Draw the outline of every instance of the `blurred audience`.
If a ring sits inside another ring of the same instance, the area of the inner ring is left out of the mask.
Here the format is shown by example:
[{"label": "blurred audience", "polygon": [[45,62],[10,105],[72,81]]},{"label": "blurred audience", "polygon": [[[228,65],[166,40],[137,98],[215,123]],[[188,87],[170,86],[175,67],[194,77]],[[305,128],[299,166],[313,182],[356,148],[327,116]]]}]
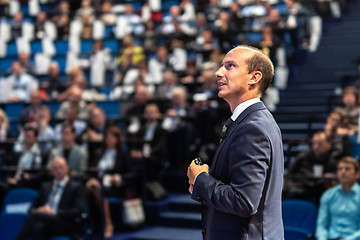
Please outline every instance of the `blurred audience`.
[{"label": "blurred audience", "polygon": [[340,184],[327,190],[321,197],[320,206],[317,219],[316,234],[316,239],[320,240],[335,239],[356,239],[360,237],[360,231],[358,227],[360,220],[360,208],[359,204],[360,192],[360,188],[357,182],[359,178],[359,165],[358,160],[351,157],[345,157],[341,159],[337,165],[337,178]]},{"label": "blurred audience", "polygon": [[64,235],[69,236],[73,239],[77,239],[82,235],[81,228],[82,230],[81,221],[79,225],[79,220],[84,209],[84,190],[80,183],[72,180],[69,176],[69,169],[65,159],[60,157],[57,157],[51,160],[50,169],[51,173],[54,179],[53,181],[44,183],[37,197],[33,202],[28,212],[28,217],[22,229],[14,239],[19,240],[34,239],[43,240],[48,239],[53,236],[60,236]]},{"label": "blurred audience", "polygon": [[61,130],[61,144],[57,147],[52,149],[49,156],[48,165],[47,163],[48,169],[51,165],[51,160],[57,157],[61,157],[65,159],[70,169],[69,174],[73,177],[77,177],[81,179],[84,177],[84,174],[88,166],[87,161],[88,163],[88,156],[86,151],[80,146],[75,143],[75,139],[76,135],[74,126],[67,122],[63,122]]}]

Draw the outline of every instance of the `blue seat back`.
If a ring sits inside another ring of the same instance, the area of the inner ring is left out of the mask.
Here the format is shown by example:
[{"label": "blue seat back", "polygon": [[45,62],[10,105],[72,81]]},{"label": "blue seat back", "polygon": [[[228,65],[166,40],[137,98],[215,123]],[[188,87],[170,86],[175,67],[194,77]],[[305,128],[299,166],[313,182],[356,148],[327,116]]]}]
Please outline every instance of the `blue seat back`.
[{"label": "blue seat back", "polygon": [[[314,235],[316,227],[317,211],[317,207],[311,202],[302,200],[292,200],[284,200],[282,204],[283,221],[284,225],[285,233],[288,229],[290,233],[291,232],[297,232],[298,234],[305,233],[303,234]],[[291,240],[290,238],[286,238],[287,240]],[[294,235],[296,233],[291,233]]]},{"label": "blue seat back", "polygon": [[27,203],[31,203],[37,196],[37,191],[29,188],[17,188],[10,190],[6,195],[4,201],[2,211],[1,213],[3,214],[7,214],[8,213],[7,206],[12,204]]}]

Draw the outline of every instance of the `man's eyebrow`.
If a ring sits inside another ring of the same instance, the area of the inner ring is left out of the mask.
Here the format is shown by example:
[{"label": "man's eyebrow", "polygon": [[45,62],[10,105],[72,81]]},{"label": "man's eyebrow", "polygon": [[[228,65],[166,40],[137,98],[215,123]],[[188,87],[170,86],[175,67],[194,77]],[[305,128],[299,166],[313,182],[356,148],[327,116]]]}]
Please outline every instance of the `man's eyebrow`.
[{"label": "man's eyebrow", "polygon": [[232,60],[226,60],[228,61],[224,61],[220,64],[222,65],[232,63],[232,64],[236,64],[236,62]]}]

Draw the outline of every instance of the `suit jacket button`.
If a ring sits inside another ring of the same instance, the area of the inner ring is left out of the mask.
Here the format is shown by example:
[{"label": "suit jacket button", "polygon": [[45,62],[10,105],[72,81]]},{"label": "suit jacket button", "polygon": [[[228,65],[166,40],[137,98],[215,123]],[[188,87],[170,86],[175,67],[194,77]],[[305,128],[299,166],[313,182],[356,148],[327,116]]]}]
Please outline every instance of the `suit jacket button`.
[{"label": "suit jacket button", "polygon": [[199,201],[200,201],[200,197],[197,197],[196,200]]},{"label": "suit jacket button", "polygon": [[206,205],[206,201],[204,199],[202,202],[201,200],[201,204]]},{"label": "suit jacket button", "polygon": [[202,229],[202,234],[205,235],[206,235],[206,230],[204,229]]}]

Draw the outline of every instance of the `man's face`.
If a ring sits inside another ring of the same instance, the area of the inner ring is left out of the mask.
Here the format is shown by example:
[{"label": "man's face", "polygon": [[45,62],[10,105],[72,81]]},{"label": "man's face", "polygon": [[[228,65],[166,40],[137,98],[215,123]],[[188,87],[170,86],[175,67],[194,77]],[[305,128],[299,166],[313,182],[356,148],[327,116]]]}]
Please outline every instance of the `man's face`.
[{"label": "man's face", "polygon": [[105,117],[104,115],[100,110],[96,109],[97,110],[93,110],[93,112],[91,114],[91,123],[96,127],[100,127],[104,125],[105,121]]},{"label": "man's face", "polygon": [[350,107],[354,107],[356,104],[356,98],[354,94],[352,93],[348,93],[344,95],[343,100],[344,105]]},{"label": "man's face", "polygon": [[53,175],[55,180],[59,181],[63,180],[68,173],[68,167],[64,161],[56,160],[56,159],[52,162],[51,169],[52,175]]},{"label": "man's face", "polygon": [[314,153],[316,157],[321,157],[326,156],[331,149],[331,143],[327,141],[325,134],[317,134],[319,135],[315,135],[312,140],[312,148]]},{"label": "man's face", "polygon": [[154,105],[150,105],[146,106],[146,107],[144,111],[144,118],[149,121],[157,120],[160,116],[159,117],[160,113],[158,107]]},{"label": "man's face", "polygon": [[33,92],[32,94],[31,92],[30,99],[30,104],[34,106],[39,106],[41,103],[41,97],[39,92]]},{"label": "man's face", "polygon": [[252,75],[248,71],[248,67],[245,61],[249,56],[249,54],[246,50],[242,49],[234,49],[227,53],[222,63],[222,65],[215,74],[218,79],[218,87],[219,91],[218,96],[228,101],[236,101],[241,96],[247,93],[249,87],[248,83]]},{"label": "man's face", "polygon": [[35,134],[34,131],[25,131],[24,134],[24,144],[29,148],[31,147],[36,143],[37,139]]},{"label": "man's face", "polygon": [[64,128],[63,128],[61,133],[62,137],[62,142],[65,143],[73,143],[75,140],[75,135],[72,131],[70,127],[66,127]]},{"label": "man's face", "polygon": [[357,180],[359,176],[359,173],[355,171],[355,167],[351,164],[350,163],[340,162],[338,165],[337,172],[337,176],[340,183],[340,184],[344,185],[350,185],[354,184]]}]

